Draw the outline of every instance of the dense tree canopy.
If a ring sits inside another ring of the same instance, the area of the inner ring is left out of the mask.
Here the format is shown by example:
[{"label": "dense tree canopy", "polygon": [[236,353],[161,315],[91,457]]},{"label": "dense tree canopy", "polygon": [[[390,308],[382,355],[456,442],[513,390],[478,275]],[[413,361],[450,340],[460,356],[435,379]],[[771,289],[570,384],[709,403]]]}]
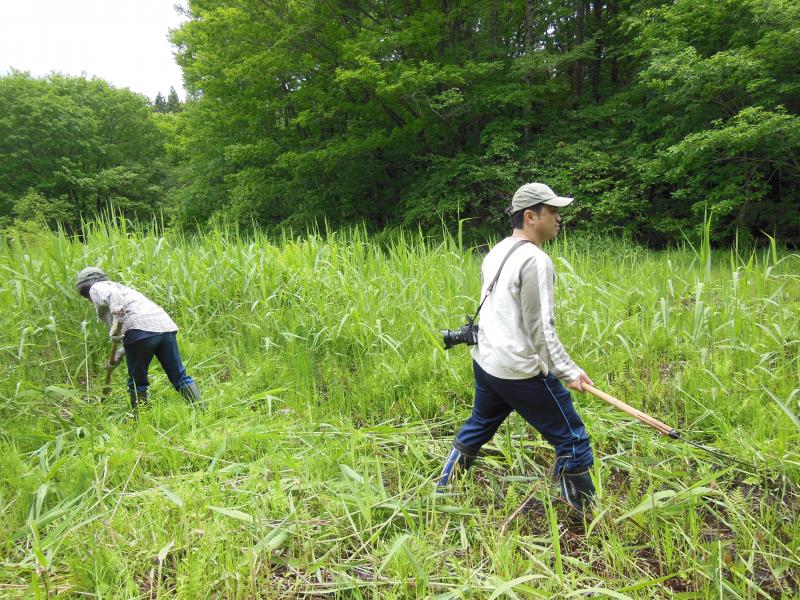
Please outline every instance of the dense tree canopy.
[{"label": "dense tree canopy", "polygon": [[24,73],[14,72],[0,79],[0,184],[0,219],[42,219],[50,225],[60,222],[68,228],[76,228],[82,219],[112,208],[130,216],[154,213],[163,197],[163,137],[154,121],[146,98],[124,89],[116,89],[101,80],[53,75],[43,79],[35,79]]},{"label": "dense tree canopy", "polygon": [[173,90],[150,106],[144,98],[94,80],[56,76],[37,80],[16,72],[0,80],[0,145],[0,215],[35,216],[72,223],[113,203],[131,214],[163,209],[180,225],[190,228],[216,215],[248,225],[365,222],[376,228],[391,225],[453,226],[463,217],[474,234],[506,227],[501,209],[519,184],[537,179],[579,200],[566,214],[573,226],[634,237],[660,247],[698,231],[709,214],[718,243],[769,233],[792,245],[800,242],[800,4],[790,0],[509,0],[188,0],[186,24],[172,34],[190,98],[182,106]]},{"label": "dense tree canopy", "polygon": [[459,215],[485,225],[502,218],[498,210],[520,182],[541,178],[582,200],[572,219],[590,228],[628,232],[656,244],[681,238],[681,230],[692,231],[707,210],[716,221],[719,240],[729,239],[733,229],[777,231],[784,239],[798,240],[800,120],[800,7],[785,0],[676,1],[496,0],[189,0],[190,21],[174,34],[187,85],[195,98],[183,124],[182,157],[190,163],[191,178],[177,193],[182,218],[188,222],[220,211],[244,221],[281,222],[326,217],[335,222],[363,219],[375,224],[452,222]]}]

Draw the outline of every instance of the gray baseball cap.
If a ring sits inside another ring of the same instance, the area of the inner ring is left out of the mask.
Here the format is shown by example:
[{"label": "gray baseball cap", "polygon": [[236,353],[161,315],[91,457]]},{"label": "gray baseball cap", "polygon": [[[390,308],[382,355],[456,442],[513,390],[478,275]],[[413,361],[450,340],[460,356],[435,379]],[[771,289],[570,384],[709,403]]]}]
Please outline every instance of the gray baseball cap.
[{"label": "gray baseball cap", "polygon": [[512,214],[518,211],[541,203],[556,207],[562,207],[566,206],[572,202],[574,198],[563,197],[557,196],[550,187],[544,184],[535,182],[525,184],[518,189],[513,196],[511,204],[506,210],[507,214]]}]

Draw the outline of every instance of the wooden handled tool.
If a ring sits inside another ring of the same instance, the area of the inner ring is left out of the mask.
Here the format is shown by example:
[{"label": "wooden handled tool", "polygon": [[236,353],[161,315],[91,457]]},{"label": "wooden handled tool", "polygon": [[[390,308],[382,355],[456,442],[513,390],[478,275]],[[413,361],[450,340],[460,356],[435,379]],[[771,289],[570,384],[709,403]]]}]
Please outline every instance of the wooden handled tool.
[{"label": "wooden handled tool", "polygon": [[618,409],[632,416],[644,424],[656,429],[659,433],[670,438],[683,441],[695,447],[726,461],[734,462],[744,466],[751,467],[749,464],[739,460],[714,448],[697,443],[682,436],[677,430],[662,422],[604,392],[588,384],[582,383],[583,389]]},{"label": "wooden handled tool", "polygon": [[632,416],[641,422],[655,429],[663,435],[677,439],[681,437],[676,430],[668,425],[654,418],[608,394],[588,384],[583,383],[583,388],[590,393],[595,396],[610,404],[616,408]]},{"label": "wooden handled tool", "polygon": [[[113,372],[116,367],[114,362],[119,344],[117,341],[112,341],[110,353],[108,361],[105,366],[106,373],[105,374],[104,386],[102,390],[101,398],[104,400],[110,395],[112,389],[110,385]],[[112,328],[112,336],[119,336],[122,328],[122,321],[120,319],[114,321]]]}]

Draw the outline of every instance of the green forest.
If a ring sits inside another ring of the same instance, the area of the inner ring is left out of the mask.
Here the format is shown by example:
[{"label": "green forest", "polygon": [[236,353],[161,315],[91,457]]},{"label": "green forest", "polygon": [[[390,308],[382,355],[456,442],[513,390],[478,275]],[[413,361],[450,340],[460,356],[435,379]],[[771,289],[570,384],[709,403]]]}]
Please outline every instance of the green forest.
[{"label": "green forest", "polygon": [[99,80],[55,74],[40,79],[15,70],[0,78],[0,221],[3,228],[43,226],[80,234],[88,221],[112,211],[133,220],[159,219],[180,230],[194,230],[213,219],[249,228],[365,225],[370,230],[415,227],[427,232],[462,227],[470,240],[508,228],[502,211],[516,187],[527,181],[541,181],[579,201],[564,216],[569,228],[623,237],[660,249],[701,233],[705,221],[712,222],[712,241],[719,245],[773,238],[793,247],[800,241],[800,4],[790,0],[614,0],[603,2],[572,0],[189,0],[184,9],[189,20],[170,34],[189,97],[180,103],[175,93],[153,100]]}]

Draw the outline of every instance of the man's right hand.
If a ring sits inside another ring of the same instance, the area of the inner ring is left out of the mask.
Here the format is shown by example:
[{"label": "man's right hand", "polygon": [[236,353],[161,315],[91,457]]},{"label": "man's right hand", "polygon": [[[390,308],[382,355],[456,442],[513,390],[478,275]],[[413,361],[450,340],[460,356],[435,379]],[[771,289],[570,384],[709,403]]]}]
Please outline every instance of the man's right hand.
[{"label": "man's right hand", "polygon": [[588,377],[589,376],[582,372],[577,378],[572,381],[568,383],[567,387],[575,391],[584,392],[583,384],[594,385],[593,381]]}]

